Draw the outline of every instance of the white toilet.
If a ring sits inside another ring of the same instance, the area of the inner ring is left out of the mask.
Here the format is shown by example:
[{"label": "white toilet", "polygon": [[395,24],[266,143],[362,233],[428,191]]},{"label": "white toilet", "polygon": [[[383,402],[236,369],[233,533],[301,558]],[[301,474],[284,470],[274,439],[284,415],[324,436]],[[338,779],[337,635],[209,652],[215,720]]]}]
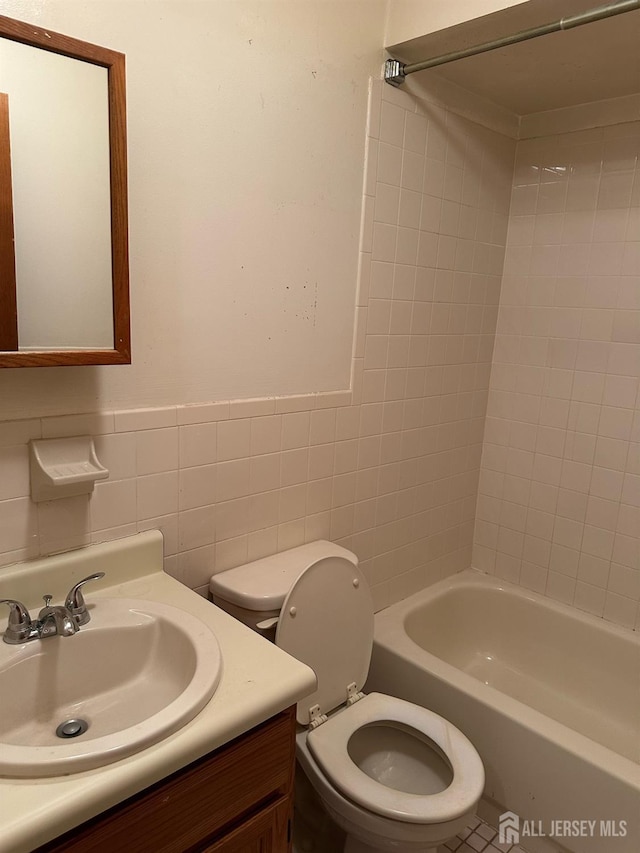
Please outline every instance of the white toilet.
[{"label": "white toilet", "polygon": [[345,853],[372,853],[376,851],[431,851],[457,834],[474,812],[484,787],[484,769],[476,749],[460,731],[439,715],[406,701],[376,693],[365,695],[361,692],[368,673],[373,639],[373,608],[369,588],[358,568],[356,555],[328,541],[318,541],[212,576],[210,590],[214,603],[259,632],[275,638],[276,644],[314,669],[319,683],[316,692],[298,704],[297,760],[332,819],[346,832]]}]

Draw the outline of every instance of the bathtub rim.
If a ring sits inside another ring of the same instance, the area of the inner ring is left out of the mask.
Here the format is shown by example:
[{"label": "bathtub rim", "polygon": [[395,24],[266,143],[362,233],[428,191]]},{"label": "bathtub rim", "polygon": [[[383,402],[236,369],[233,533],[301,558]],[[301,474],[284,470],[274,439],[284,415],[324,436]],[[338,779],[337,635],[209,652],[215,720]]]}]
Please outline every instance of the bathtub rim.
[{"label": "bathtub rim", "polygon": [[[407,634],[404,627],[405,619],[412,613],[451,590],[463,587],[489,589],[517,596],[586,624],[593,628],[637,643],[640,657],[640,637],[634,632],[517,585],[471,568],[462,571],[441,580],[377,613],[375,617],[374,643],[427,670],[431,676],[451,684],[463,693],[470,695],[483,706],[496,710],[530,731],[539,734],[582,760],[602,769],[603,764],[612,775],[640,790],[640,749],[637,763],[505,693],[478,680],[424,649]],[[640,691],[640,673],[637,686]]]}]

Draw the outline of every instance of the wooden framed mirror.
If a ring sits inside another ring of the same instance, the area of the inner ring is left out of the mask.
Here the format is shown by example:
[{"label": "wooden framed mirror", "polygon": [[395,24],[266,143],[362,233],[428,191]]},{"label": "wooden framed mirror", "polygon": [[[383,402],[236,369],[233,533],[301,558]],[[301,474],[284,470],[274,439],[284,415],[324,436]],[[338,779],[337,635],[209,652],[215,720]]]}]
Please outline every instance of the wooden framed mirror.
[{"label": "wooden framed mirror", "polygon": [[0,15],[0,367],[20,367],[119,364],[130,363],[130,343],[125,66],[125,55]]}]

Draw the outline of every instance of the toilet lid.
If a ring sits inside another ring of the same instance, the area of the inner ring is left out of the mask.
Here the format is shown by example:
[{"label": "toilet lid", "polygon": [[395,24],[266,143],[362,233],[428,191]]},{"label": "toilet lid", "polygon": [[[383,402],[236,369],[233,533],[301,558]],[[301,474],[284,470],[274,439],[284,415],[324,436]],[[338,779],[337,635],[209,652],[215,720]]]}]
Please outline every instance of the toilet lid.
[{"label": "toilet lid", "polygon": [[[482,795],[485,777],[482,761],[473,745],[462,732],[442,717],[429,710],[398,698],[372,692],[353,705],[335,714],[325,723],[308,733],[307,742],[310,752],[332,784],[349,799],[375,814],[410,823],[437,823],[456,819],[474,807]],[[441,792],[428,795],[408,793],[391,788],[367,775],[350,757],[348,747],[351,736],[363,726],[386,725],[403,727],[407,731],[426,736],[439,747],[451,766],[453,778],[449,786]]]},{"label": "toilet lid", "polygon": [[360,691],[367,677],[372,649],[374,620],[372,600],[368,585],[357,567],[345,558],[333,556],[318,560],[307,568],[294,583],[285,599],[276,631],[276,645],[314,669],[318,683],[317,691],[298,704],[297,719],[303,726],[310,723],[309,709],[318,704],[321,714],[327,714],[347,700],[347,686],[355,682],[356,690]]}]

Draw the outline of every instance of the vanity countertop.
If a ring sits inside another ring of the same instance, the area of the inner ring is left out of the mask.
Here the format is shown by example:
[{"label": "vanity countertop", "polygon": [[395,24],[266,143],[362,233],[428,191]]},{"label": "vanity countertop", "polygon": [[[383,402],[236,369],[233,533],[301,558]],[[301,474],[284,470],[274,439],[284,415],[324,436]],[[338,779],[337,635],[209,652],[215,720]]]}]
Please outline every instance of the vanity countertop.
[{"label": "vanity countertop", "polygon": [[[29,607],[36,606],[42,593],[43,577],[56,602],[62,600],[68,584],[91,572],[105,570],[107,577],[86,589],[86,603],[99,608],[100,599],[117,597],[150,600],[170,604],[196,616],[214,631],[222,653],[223,671],[217,690],[203,710],[180,730],[161,741],[126,758],[95,769],[64,776],[41,778],[0,778],[0,853],[28,853],[32,850],[200,758],[303,698],[315,689],[315,676],[311,669],[285,653],[162,571],[162,537],[156,530],[122,540],[86,548],[0,571],[0,597],[20,598]],[[124,557],[121,543],[132,543]]]}]

